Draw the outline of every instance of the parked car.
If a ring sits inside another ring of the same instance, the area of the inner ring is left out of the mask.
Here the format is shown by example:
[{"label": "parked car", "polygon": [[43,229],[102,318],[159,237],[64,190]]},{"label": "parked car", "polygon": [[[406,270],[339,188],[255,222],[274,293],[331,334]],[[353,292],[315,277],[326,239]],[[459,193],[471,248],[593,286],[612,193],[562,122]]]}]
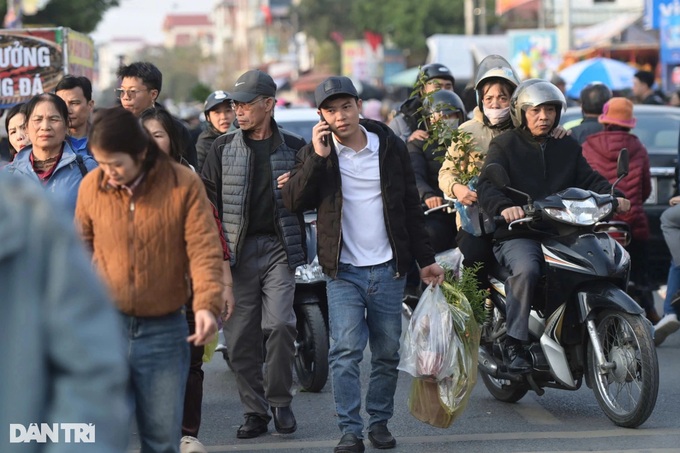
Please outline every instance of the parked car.
[{"label": "parked car", "polygon": [[303,137],[307,143],[311,142],[312,136],[312,129],[315,124],[319,122],[319,116],[316,108],[306,107],[293,107],[289,108],[277,108],[274,113],[274,117],[277,123],[280,127]]},{"label": "parked car", "polygon": [[[634,105],[634,115],[637,119],[637,125],[631,132],[637,136],[645,146],[649,154],[652,180],[652,192],[650,196],[645,202],[645,211],[649,220],[650,230],[649,253],[650,276],[654,284],[665,284],[667,277],[670,256],[660,228],[660,214],[669,206],[668,201],[676,192],[676,169],[678,165],[678,150],[680,130],[680,108],[667,106],[645,105]],[[571,107],[561,116],[561,123],[568,128],[578,124],[578,118],[582,117],[580,107]]]}]

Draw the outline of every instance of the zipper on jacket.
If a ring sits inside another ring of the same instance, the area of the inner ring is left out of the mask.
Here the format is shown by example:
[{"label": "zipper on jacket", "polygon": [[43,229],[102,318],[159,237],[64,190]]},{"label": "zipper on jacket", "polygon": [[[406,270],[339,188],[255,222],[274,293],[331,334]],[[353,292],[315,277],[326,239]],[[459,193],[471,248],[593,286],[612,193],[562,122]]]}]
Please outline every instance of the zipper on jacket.
[{"label": "zipper on jacket", "polygon": [[[379,162],[380,166],[380,176],[381,196],[383,204],[383,213],[387,231],[389,241],[393,251],[395,262],[395,274],[394,279],[397,279],[401,277],[399,270],[399,261],[397,249],[395,243],[393,236],[390,222],[389,217],[386,206],[387,206],[386,197],[385,193],[386,189],[384,186],[383,172],[386,158]],[[385,154],[387,151],[387,138],[385,144]],[[379,149],[379,160],[381,155]]]}]

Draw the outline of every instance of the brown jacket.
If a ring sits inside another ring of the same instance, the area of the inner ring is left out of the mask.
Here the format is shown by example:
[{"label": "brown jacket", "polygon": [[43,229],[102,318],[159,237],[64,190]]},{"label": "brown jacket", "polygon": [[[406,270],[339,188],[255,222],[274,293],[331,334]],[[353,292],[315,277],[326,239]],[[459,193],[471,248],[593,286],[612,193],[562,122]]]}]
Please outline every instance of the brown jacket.
[{"label": "brown jacket", "polygon": [[217,317],[222,309],[222,270],[223,254],[210,205],[200,178],[190,170],[161,155],[131,196],[127,190],[110,187],[101,167],[91,171],[82,181],[78,195],[75,218],[85,243],[93,252],[93,260],[104,280],[108,285],[119,310],[128,315],[144,317],[163,316],[181,308],[190,298],[190,275],[194,293],[193,310],[208,309]]}]

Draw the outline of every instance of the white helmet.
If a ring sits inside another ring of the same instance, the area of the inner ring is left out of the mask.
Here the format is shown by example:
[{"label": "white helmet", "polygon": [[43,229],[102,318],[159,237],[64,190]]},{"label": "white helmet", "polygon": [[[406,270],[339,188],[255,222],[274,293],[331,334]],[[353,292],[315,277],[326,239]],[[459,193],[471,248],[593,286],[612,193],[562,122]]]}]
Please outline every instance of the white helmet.
[{"label": "white helmet", "polygon": [[551,104],[556,106],[557,115],[553,127],[559,124],[562,111],[566,110],[566,101],[562,92],[554,85],[546,80],[538,79],[529,79],[522,82],[517,88],[513,94],[510,101],[510,114],[514,126],[518,127],[526,125],[525,116],[524,112],[529,108],[544,104]]},{"label": "white helmet", "polygon": [[485,84],[492,79],[500,79],[500,81],[506,82],[511,88],[510,92],[512,93],[520,83],[518,75],[514,70],[511,65],[506,59],[499,55],[489,55],[481,61],[477,69],[474,88],[476,93],[477,106],[483,111],[483,103],[482,105],[483,94],[481,91]]}]

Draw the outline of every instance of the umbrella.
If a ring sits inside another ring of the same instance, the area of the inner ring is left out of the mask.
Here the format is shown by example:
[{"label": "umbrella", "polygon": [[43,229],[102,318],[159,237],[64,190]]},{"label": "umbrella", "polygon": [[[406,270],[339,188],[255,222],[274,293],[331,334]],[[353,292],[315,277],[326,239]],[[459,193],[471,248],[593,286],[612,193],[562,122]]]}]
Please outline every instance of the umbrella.
[{"label": "umbrella", "polygon": [[399,86],[406,87],[413,87],[418,77],[420,71],[420,67],[413,67],[400,72],[394,74],[387,77],[385,81],[385,85]]},{"label": "umbrella", "polygon": [[581,90],[588,84],[594,82],[601,82],[608,86],[611,90],[620,90],[631,88],[633,84],[633,77],[637,70],[627,64],[620,61],[607,58],[593,58],[576,63],[562,70],[559,74],[565,81],[566,85],[567,95],[573,98],[578,98]]}]

